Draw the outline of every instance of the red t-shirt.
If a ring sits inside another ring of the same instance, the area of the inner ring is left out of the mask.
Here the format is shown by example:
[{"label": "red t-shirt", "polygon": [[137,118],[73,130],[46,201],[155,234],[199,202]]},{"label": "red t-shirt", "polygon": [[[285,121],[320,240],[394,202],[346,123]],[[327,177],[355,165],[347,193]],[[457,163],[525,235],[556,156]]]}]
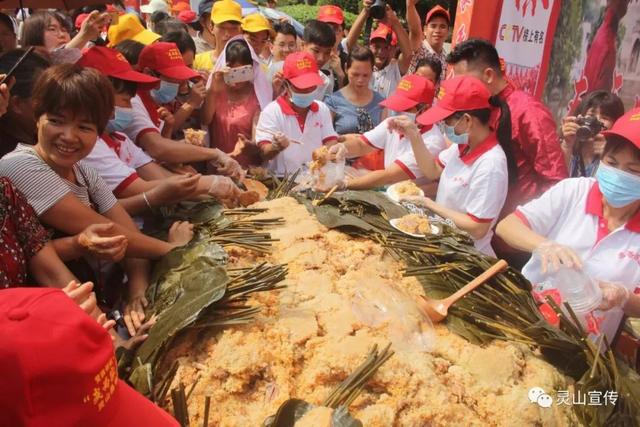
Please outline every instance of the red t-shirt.
[{"label": "red t-shirt", "polygon": [[518,178],[516,185],[510,189],[503,211],[504,216],[514,211],[515,207],[537,197],[557,182],[568,177],[568,173],[556,128],[556,124],[550,112],[545,105],[530,95],[509,85],[498,95],[504,99],[510,108],[512,127],[512,151],[517,164]]}]

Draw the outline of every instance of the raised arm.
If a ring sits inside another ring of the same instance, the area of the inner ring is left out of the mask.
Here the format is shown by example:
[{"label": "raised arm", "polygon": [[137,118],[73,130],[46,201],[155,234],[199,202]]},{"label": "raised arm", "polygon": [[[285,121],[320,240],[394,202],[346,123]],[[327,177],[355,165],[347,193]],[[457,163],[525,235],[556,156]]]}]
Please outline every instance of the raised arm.
[{"label": "raised arm", "polygon": [[409,36],[411,44],[412,51],[415,52],[421,48],[424,36],[422,31],[422,27],[420,17],[417,11],[416,6],[417,0],[407,0],[406,5],[407,21],[409,29]]},{"label": "raised arm", "polygon": [[373,3],[373,0],[363,0],[363,8],[357,16],[353,23],[347,36],[346,41],[347,52],[351,52],[351,51],[358,43],[359,38],[362,33],[364,27],[369,16],[370,7]]},{"label": "raised arm", "polygon": [[398,62],[399,69],[402,75],[406,74],[413,56],[412,44],[409,36],[394,11],[388,6],[387,6],[385,19],[387,23],[392,29],[395,32],[398,39],[398,43],[401,53]]}]

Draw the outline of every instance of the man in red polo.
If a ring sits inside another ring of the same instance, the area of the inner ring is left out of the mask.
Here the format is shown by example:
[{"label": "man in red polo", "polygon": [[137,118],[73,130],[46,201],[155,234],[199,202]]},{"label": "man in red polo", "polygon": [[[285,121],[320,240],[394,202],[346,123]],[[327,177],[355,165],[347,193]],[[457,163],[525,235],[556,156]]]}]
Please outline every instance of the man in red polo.
[{"label": "man in red polo", "polygon": [[[457,45],[447,58],[448,63],[452,66],[455,75],[471,75],[482,80],[492,94],[502,97],[508,104],[511,112],[513,152],[517,164],[518,176],[517,183],[509,189],[502,216],[512,212],[517,206],[525,203],[539,196],[557,182],[569,176],[556,130],[556,124],[550,112],[541,102],[522,91],[515,88],[505,77],[501,69],[499,56],[494,46],[486,40],[470,39]],[[493,246],[498,253],[503,246],[494,242]]]}]

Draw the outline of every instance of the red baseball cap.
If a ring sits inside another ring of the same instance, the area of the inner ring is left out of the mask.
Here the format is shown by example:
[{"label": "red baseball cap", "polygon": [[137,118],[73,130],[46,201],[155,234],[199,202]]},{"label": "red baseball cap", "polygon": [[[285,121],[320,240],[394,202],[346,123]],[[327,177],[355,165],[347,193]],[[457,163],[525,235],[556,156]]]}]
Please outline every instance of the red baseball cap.
[{"label": "red baseball cap", "polygon": [[287,80],[295,87],[301,89],[306,89],[324,84],[319,75],[319,69],[317,63],[312,55],[307,52],[295,52],[295,53],[288,55],[285,59],[283,67],[283,77]]},{"label": "red baseball cap", "polygon": [[417,117],[417,122],[422,125],[432,125],[450,116],[456,112],[481,109],[491,109],[492,107],[489,101],[491,94],[484,84],[477,78],[469,76],[461,76],[443,81],[438,93],[438,103]]},{"label": "red baseball cap", "polygon": [[449,26],[451,21],[450,16],[448,10],[439,5],[437,5],[428,11],[425,19],[425,23],[428,23],[433,17],[437,16],[441,16],[445,18],[449,24]]},{"label": "red baseball cap", "polygon": [[2,379],[0,390],[0,407],[3,425],[40,427],[61,426],[123,427],[130,426],[178,427],[180,423],[118,378],[117,364],[110,335],[61,290],[49,288],[10,288],[0,293],[0,372]]},{"label": "red baseball cap", "polygon": [[75,28],[79,30],[82,26],[83,22],[88,18],[89,14],[87,13],[81,13],[76,17],[74,25],[75,25]]},{"label": "red baseball cap", "polygon": [[615,122],[610,130],[604,131],[602,133],[605,137],[610,136],[619,136],[629,141],[638,148],[640,148],[640,108],[634,108],[622,116],[617,120]]},{"label": "red baseball cap", "polygon": [[375,39],[382,39],[388,42],[393,46],[397,45],[397,36],[395,32],[387,25],[381,22],[376,29],[376,30],[371,33],[370,37],[370,41],[373,41]]},{"label": "red baseball cap", "polygon": [[78,65],[96,69],[105,75],[123,80],[137,83],[141,86],[154,86],[159,83],[159,79],[149,75],[135,71],[122,54],[116,50],[100,46],[94,46],[83,52],[82,56],[78,62]]},{"label": "red baseball cap", "polygon": [[163,42],[157,42],[147,46],[141,51],[137,67],[141,70],[148,68],[166,77],[177,80],[189,80],[195,78],[201,77],[200,74],[185,65],[182,56],[175,43]]},{"label": "red baseball cap", "polygon": [[414,107],[419,104],[432,104],[435,90],[433,82],[421,76],[414,74],[410,74],[402,78],[393,94],[388,98],[378,104],[395,111],[405,111]]},{"label": "red baseball cap", "polygon": [[198,19],[197,15],[194,11],[190,10],[184,10],[179,13],[177,19],[186,24],[190,24],[196,22]]},{"label": "red baseball cap", "polygon": [[333,23],[339,25],[344,25],[344,17],[343,10],[339,6],[333,5],[324,5],[319,8],[317,19],[322,22],[329,23]]}]

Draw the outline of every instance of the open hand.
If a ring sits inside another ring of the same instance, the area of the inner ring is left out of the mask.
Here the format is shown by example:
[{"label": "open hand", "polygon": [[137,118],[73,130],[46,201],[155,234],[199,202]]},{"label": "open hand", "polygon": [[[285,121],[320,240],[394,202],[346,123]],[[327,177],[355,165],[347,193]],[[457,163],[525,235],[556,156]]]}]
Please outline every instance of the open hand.
[{"label": "open hand", "polygon": [[94,224],[90,225],[84,230],[76,236],[76,243],[87,253],[98,258],[108,260],[113,262],[117,262],[124,258],[128,244],[127,236],[121,235],[113,235],[114,223],[107,223],[105,224]]}]

